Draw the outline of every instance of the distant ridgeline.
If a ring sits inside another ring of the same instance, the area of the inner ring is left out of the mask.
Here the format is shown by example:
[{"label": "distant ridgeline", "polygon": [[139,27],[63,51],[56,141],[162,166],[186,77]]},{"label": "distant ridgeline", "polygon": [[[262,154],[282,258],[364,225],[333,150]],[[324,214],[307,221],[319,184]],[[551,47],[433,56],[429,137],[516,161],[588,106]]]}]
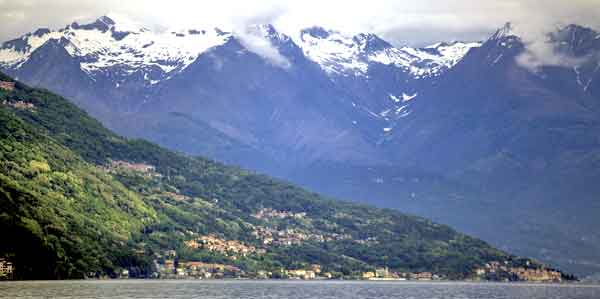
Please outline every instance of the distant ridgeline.
[{"label": "distant ridgeline", "polygon": [[57,279],[99,277],[188,277],[214,278],[227,277],[288,278],[441,279],[473,279],[558,281],[572,278],[529,259],[516,257],[491,247],[484,242],[459,233],[446,226],[394,211],[329,200],[291,185],[201,158],[188,157],[140,140],[130,140],[117,136],[64,99],[47,91],[30,88],[0,74],[0,228],[2,235],[0,246],[0,277],[20,279]]}]

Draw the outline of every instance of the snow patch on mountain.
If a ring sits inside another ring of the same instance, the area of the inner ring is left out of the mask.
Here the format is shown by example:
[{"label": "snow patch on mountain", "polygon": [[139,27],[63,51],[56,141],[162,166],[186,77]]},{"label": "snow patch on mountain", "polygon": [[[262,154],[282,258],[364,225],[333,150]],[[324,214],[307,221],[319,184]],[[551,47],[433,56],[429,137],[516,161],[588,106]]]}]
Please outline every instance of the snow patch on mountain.
[{"label": "snow patch on mountain", "polygon": [[28,59],[31,54],[38,48],[51,39],[59,39],[63,36],[63,32],[50,32],[40,35],[29,33],[18,39],[5,42],[0,49],[0,66],[6,66],[17,67]]},{"label": "snow patch on mountain", "polygon": [[431,46],[426,47],[425,49],[435,50],[440,61],[449,68],[457,64],[472,48],[476,48],[481,46],[481,42],[453,42],[451,43],[438,43]]},{"label": "snow patch on mountain", "polygon": [[101,17],[96,21],[104,22],[108,26],[112,26],[116,31],[121,32],[132,32],[149,31],[144,24],[137,21],[131,19],[124,15],[113,13],[111,13]]},{"label": "snow patch on mountain", "polygon": [[515,28],[512,23],[508,22],[504,24],[504,26],[498,29],[490,38],[490,40],[500,40],[509,37],[519,37],[519,35],[516,31]]},{"label": "snow patch on mountain", "polygon": [[360,58],[361,51],[358,46],[352,38],[335,31],[326,31],[321,28],[315,27],[309,29],[303,30],[300,37],[297,41],[306,56],[320,65],[328,74],[353,74],[358,76],[366,73],[368,69],[368,63]]},{"label": "snow patch on mountain", "polygon": [[418,96],[418,93],[415,93],[411,95],[408,95],[404,93],[402,95],[402,102],[407,102],[412,100]]}]

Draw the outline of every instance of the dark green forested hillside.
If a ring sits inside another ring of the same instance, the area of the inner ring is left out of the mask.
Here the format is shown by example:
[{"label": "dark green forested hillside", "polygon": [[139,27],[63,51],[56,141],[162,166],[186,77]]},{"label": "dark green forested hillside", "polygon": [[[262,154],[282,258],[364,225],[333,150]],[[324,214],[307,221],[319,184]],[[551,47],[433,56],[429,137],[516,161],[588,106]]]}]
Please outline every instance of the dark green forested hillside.
[{"label": "dark green forested hillside", "polygon": [[[15,265],[17,278],[76,278],[107,275],[114,276],[126,268],[132,276],[145,277],[156,271],[156,265],[165,262],[167,250],[176,261],[196,261],[234,266],[246,273],[298,269],[316,264],[337,276],[356,276],[379,267],[388,267],[393,271],[416,272],[428,271],[450,278],[472,277],[474,270],[496,260],[509,267],[543,268],[539,263],[509,255],[478,240],[456,232],[449,227],[394,211],[329,200],[291,185],[201,158],[195,158],[168,151],[145,141],[122,138],[105,129],[100,123],[59,96],[17,83],[15,90],[0,89],[0,224],[3,240],[0,244],[0,258],[10,259]],[[222,240],[230,242],[227,250],[205,246]],[[0,81],[13,81],[1,74]]]}]

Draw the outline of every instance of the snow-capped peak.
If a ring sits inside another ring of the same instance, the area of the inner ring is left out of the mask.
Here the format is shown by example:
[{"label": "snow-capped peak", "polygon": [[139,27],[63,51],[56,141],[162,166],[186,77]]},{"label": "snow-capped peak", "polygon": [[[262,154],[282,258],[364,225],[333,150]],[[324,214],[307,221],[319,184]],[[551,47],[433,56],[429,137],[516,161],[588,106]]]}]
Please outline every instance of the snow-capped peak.
[{"label": "snow-capped peak", "polygon": [[307,28],[303,29],[300,31],[301,37],[305,35],[303,34],[307,34],[313,37],[318,38],[327,38],[330,34],[330,32],[322,27],[318,26],[314,26]]},{"label": "snow-capped peak", "polygon": [[272,24],[257,24],[250,26],[250,30],[254,30],[258,32],[256,33],[259,34],[265,37],[268,37],[277,38],[283,35],[282,34],[278,32]]},{"label": "snow-capped peak", "polygon": [[126,16],[118,14],[111,13],[106,15],[99,18],[98,21],[103,22],[109,26],[115,29],[115,31],[124,32],[135,32],[148,31],[145,25],[141,23],[131,19]]},{"label": "snow-capped peak", "polygon": [[[522,42],[521,38],[517,31],[516,32],[515,27],[511,22],[507,22],[504,26],[500,28],[488,39],[487,43],[493,44],[498,47],[505,48],[513,48],[518,45]],[[500,57],[496,59],[501,59]],[[492,63],[495,64],[496,62]]]},{"label": "snow-capped peak", "polygon": [[514,27],[512,23],[508,22],[504,24],[504,26],[498,29],[490,38],[490,40],[500,40],[504,38],[511,37],[519,37],[519,36],[516,32]]},{"label": "snow-capped peak", "polygon": [[353,36],[343,34],[337,31],[327,30],[321,27],[312,27],[300,31],[300,35],[296,42],[300,46],[307,57],[320,65],[328,74],[358,75],[365,74],[368,69],[368,63],[360,57],[362,53],[359,45]]},{"label": "snow-capped peak", "polygon": [[430,51],[434,54],[440,57],[440,61],[444,61],[442,62],[449,67],[451,67],[458,63],[472,48],[476,48],[481,46],[481,42],[470,42],[454,41],[452,42],[442,42],[431,45],[424,48],[425,51]]},{"label": "snow-capped peak", "polygon": [[108,31],[112,32],[115,38],[122,38],[130,33],[137,33],[147,31],[149,31],[143,24],[136,21],[132,20],[125,16],[116,14],[108,14],[98,18],[93,22],[81,25],[79,23],[75,22],[65,28],[65,29],[78,30],[97,30],[102,32],[106,32]]},{"label": "snow-capped peak", "polygon": [[377,63],[395,66],[411,74],[416,78],[430,77],[439,75],[442,71],[455,65],[471,48],[480,46],[480,43],[458,43],[446,44],[440,43],[435,46],[423,49],[407,47],[397,48],[375,34],[365,33],[354,35],[345,34],[339,31],[329,30],[316,26],[301,30],[297,42],[303,50],[306,56],[316,62],[328,73],[332,75],[353,76],[367,76],[370,64]]},{"label": "snow-capped peak", "polygon": [[[70,55],[79,59],[82,70],[93,76],[96,72],[107,68],[116,67],[122,68],[124,73],[132,73],[140,71],[149,83],[155,83],[172,75],[171,73],[183,70],[197,58],[197,56],[211,48],[225,43],[231,35],[216,29],[205,30],[201,29],[156,31],[147,29],[144,25],[119,15],[110,15],[101,17],[91,23],[82,25],[74,23],[59,30],[53,30],[41,29],[17,39],[4,43],[0,48],[0,66],[11,68],[18,68],[30,57],[33,52],[50,40],[60,40],[67,41],[65,48]],[[145,72],[146,68],[160,71]]]},{"label": "snow-capped peak", "polygon": [[278,31],[272,24],[254,24],[256,25],[251,25],[245,28],[245,32],[239,33],[241,32],[235,32],[238,34],[250,34],[264,39],[269,41],[275,45],[280,44],[287,43],[291,41],[290,37],[283,33]]},{"label": "snow-capped peak", "polygon": [[286,55],[294,55],[289,51],[300,51],[292,41],[290,37],[276,30],[275,27],[270,24],[256,24],[247,27],[240,31],[234,32],[235,38],[240,41],[243,46],[248,50],[255,53],[274,65],[286,69],[292,66],[292,64]]},{"label": "snow-capped peak", "polygon": [[361,33],[354,36],[353,39],[361,48],[362,51],[366,52],[370,52],[383,51],[386,49],[393,48],[391,44],[374,34],[370,33],[364,34],[366,33]]},{"label": "snow-capped peak", "polygon": [[272,25],[266,24],[251,26],[243,32],[224,32],[218,29],[158,30],[148,28],[143,24],[118,14],[109,14],[87,24],[74,23],[59,30],[41,29],[0,45],[0,67],[16,69],[28,60],[32,53],[50,40],[60,40],[66,51],[78,60],[82,69],[92,77],[108,68],[119,67],[121,73],[126,75],[141,72],[146,81],[153,84],[170,77],[174,74],[183,70],[201,54],[211,48],[221,45],[234,36],[246,39],[250,52],[253,45],[257,53],[275,60],[279,64],[288,65],[287,57],[302,55],[317,63],[330,75],[355,76],[367,76],[371,66],[378,64],[394,66],[418,79],[435,76],[456,64],[470,48],[480,45],[476,43],[442,43],[426,48],[396,47],[373,33],[348,34],[319,27],[313,27],[302,30],[299,35],[292,38],[276,30]]}]

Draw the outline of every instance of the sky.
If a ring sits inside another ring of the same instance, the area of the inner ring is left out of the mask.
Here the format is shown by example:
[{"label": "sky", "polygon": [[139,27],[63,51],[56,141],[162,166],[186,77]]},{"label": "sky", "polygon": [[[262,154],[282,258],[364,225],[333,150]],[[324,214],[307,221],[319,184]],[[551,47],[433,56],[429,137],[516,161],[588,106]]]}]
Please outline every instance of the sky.
[{"label": "sky", "polygon": [[366,1],[310,0],[295,1],[253,0],[186,1],[182,0],[106,0],[100,1],[78,0],[0,0],[0,40],[5,41],[42,27],[61,28],[74,21],[84,23],[106,14],[115,13],[127,16],[151,27],[203,28],[219,26],[227,29],[255,23],[272,23],[281,31],[292,34],[302,28],[317,25],[350,33],[367,32],[375,33],[396,45],[406,45],[419,46],[440,41],[463,40],[468,41],[483,40],[508,21],[514,23],[519,31],[532,37],[557,26],[574,23],[598,29],[600,25],[600,0],[453,0],[370,0]]}]

